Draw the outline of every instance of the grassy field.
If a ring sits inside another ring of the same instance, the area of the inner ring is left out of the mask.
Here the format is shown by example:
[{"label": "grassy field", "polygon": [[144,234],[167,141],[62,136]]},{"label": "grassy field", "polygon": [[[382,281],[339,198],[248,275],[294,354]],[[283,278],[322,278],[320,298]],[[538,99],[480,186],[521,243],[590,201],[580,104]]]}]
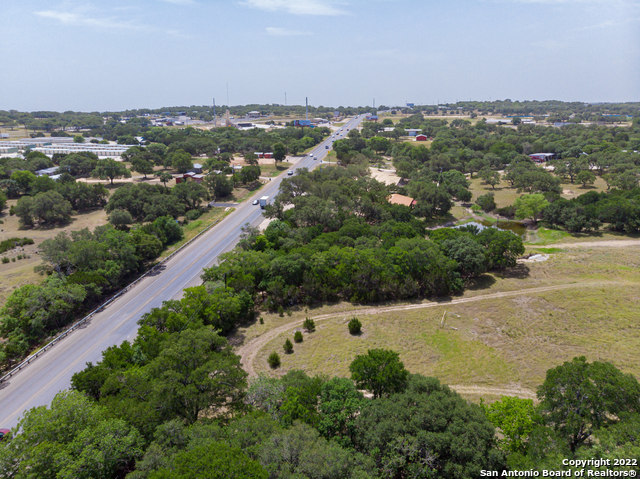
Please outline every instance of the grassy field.
[{"label": "grassy field", "polygon": [[[0,217],[3,223],[0,227],[0,241],[13,237],[27,237],[34,240],[34,244],[11,250],[1,255],[4,257],[13,258],[19,255],[27,255],[28,259],[23,259],[8,263],[0,263],[0,276],[2,280],[0,284],[0,305],[4,304],[5,300],[14,289],[25,284],[38,282],[43,278],[33,268],[43,263],[37,253],[38,248],[42,241],[53,237],[64,230],[68,232],[85,228],[91,229],[107,223],[107,216],[105,211],[101,209],[82,214],[73,216],[70,224],[62,227],[46,228],[20,229],[18,217],[6,214]],[[18,200],[9,200],[5,212],[10,206],[15,204]]]},{"label": "grassy field", "polygon": [[[637,304],[640,299],[640,248],[601,248],[568,250],[528,247],[529,252],[545,252],[551,256],[547,262],[523,264],[504,275],[486,275],[468,289],[457,304],[412,305],[406,310],[387,311],[376,314],[381,308],[369,308],[357,315],[363,325],[362,336],[350,336],[346,324],[358,307],[346,303],[293,312],[291,316],[263,315],[264,325],[256,324],[240,331],[238,338],[246,343],[277,327],[291,323],[291,328],[268,342],[258,351],[253,366],[258,373],[281,374],[292,369],[301,368],[312,374],[348,376],[348,366],[356,355],[378,347],[397,350],[409,371],[439,377],[444,383],[478,388],[485,393],[468,394],[474,399],[481,397],[491,400],[496,397],[491,388],[520,388],[530,393],[543,381],[546,370],[577,355],[585,355],[590,360],[608,360],[626,372],[640,375],[640,327],[637,323]],[[294,345],[294,354],[284,355],[282,346],[306,316],[318,318],[316,332],[304,335],[304,343]],[[273,351],[279,351],[283,366],[274,373],[267,367],[266,358]],[[525,292],[529,288],[548,289],[540,292]],[[442,314],[446,314],[445,326],[441,327]],[[335,316],[322,319],[328,313]]]},{"label": "grassy field", "polygon": [[[512,188],[508,182],[503,180],[494,190],[491,186],[484,184],[483,180],[475,176],[470,181],[470,186],[469,188],[473,195],[472,201],[474,201],[480,196],[489,192],[494,193],[494,197],[498,208],[504,207],[513,204],[516,198],[523,194],[522,192],[518,193],[516,188]],[[590,191],[596,191],[600,192],[606,190],[606,183],[601,177],[597,177],[595,184],[591,187],[585,188],[578,184],[565,183],[561,185],[563,192],[562,196],[568,199],[574,198]]]}]

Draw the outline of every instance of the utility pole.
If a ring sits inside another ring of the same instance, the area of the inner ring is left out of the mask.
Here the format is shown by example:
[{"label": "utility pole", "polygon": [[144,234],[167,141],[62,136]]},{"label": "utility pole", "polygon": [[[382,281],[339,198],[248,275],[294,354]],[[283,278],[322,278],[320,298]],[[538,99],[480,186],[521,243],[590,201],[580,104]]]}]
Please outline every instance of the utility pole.
[{"label": "utility pole", "polygon": [[213,111],[214,123],[214,127],[217,127],[217,120],[216,111],[215,96],[213,99]]},{"label": "utility pole", "polygon": [[308,121],[308,97],[305,97],[305,120]]},{"label": "utility pole", "polygon": [[287,103],[287,93],[285,90],[284,95],[284,100],[285,98],[284,104],[286,107]]}]

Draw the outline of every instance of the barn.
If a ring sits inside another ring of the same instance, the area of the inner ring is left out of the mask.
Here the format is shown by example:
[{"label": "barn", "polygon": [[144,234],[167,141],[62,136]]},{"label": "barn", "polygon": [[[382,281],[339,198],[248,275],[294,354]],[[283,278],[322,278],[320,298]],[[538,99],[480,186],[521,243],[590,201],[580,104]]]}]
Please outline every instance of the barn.
[{"label": "barn", "polygon": [[427,141],[428,139],[427,135],[421,134],[417,134],[415,138],[415,141]]}]

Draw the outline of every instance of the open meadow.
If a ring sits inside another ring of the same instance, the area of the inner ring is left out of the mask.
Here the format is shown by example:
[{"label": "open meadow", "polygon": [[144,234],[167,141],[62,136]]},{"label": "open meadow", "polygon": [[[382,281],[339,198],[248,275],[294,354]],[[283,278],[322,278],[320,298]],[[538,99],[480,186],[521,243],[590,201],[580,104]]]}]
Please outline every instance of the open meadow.
[{"label": "open meadow", "polygon": [[[237,339],[244,366],[252,374],[280,375],[292,369],[302,369],[311,374],[349,376],[348,366],[355,356],[373,348],[391,349],[400,352],[401,359],[409,371],[437,377],[471,399],[493,400],[504,393],[534,398],[536,387],[543,381],[546,370],[575,356],[584,355],[590,360],[608,360],[626,372],[640,375],[640,326],[637,322],[637,305],[640,300],[640,242],[624,248],[613,247],[543,248],[528,247],[528,253],[548,253],[549,260],[538,263],[522,263],[503,275],[484,275],[461,296],[433,302],[384,304],[374,307],[342,303],[292,312],[291,316],[263,315],[264,324],[257,323],[240,330]],[[304,333],[304,341],[295,345],[293,354],[283,354],[282,345],[298,329],[306,317],[314,318],[317,329],[311,334]],[[346,323],[355,315],[362,323],[362,334],[356,337],[349,334]],[[269,369],[266,359],[273,350],[282,357],[282,366],[276,371]]]}]

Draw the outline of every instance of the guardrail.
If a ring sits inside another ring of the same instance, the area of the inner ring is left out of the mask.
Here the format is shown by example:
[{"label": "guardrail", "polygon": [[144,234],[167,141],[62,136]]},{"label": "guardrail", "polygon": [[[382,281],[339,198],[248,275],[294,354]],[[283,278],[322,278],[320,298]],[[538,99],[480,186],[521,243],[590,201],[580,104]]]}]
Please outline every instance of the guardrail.
[{"label": "guardrail", "polygon": [[52,347],[61,340],[93,318],[95,314],[100,312],[117,299],[145,278],[156,271],[181,251],[222,221],[231,211],[230,211],[217,222],[213,223],[186,242],[126,286],[114,294],[100,305],[50,341],[37,351],[26,358],[0,378],[0,384],[10,378]]}]

